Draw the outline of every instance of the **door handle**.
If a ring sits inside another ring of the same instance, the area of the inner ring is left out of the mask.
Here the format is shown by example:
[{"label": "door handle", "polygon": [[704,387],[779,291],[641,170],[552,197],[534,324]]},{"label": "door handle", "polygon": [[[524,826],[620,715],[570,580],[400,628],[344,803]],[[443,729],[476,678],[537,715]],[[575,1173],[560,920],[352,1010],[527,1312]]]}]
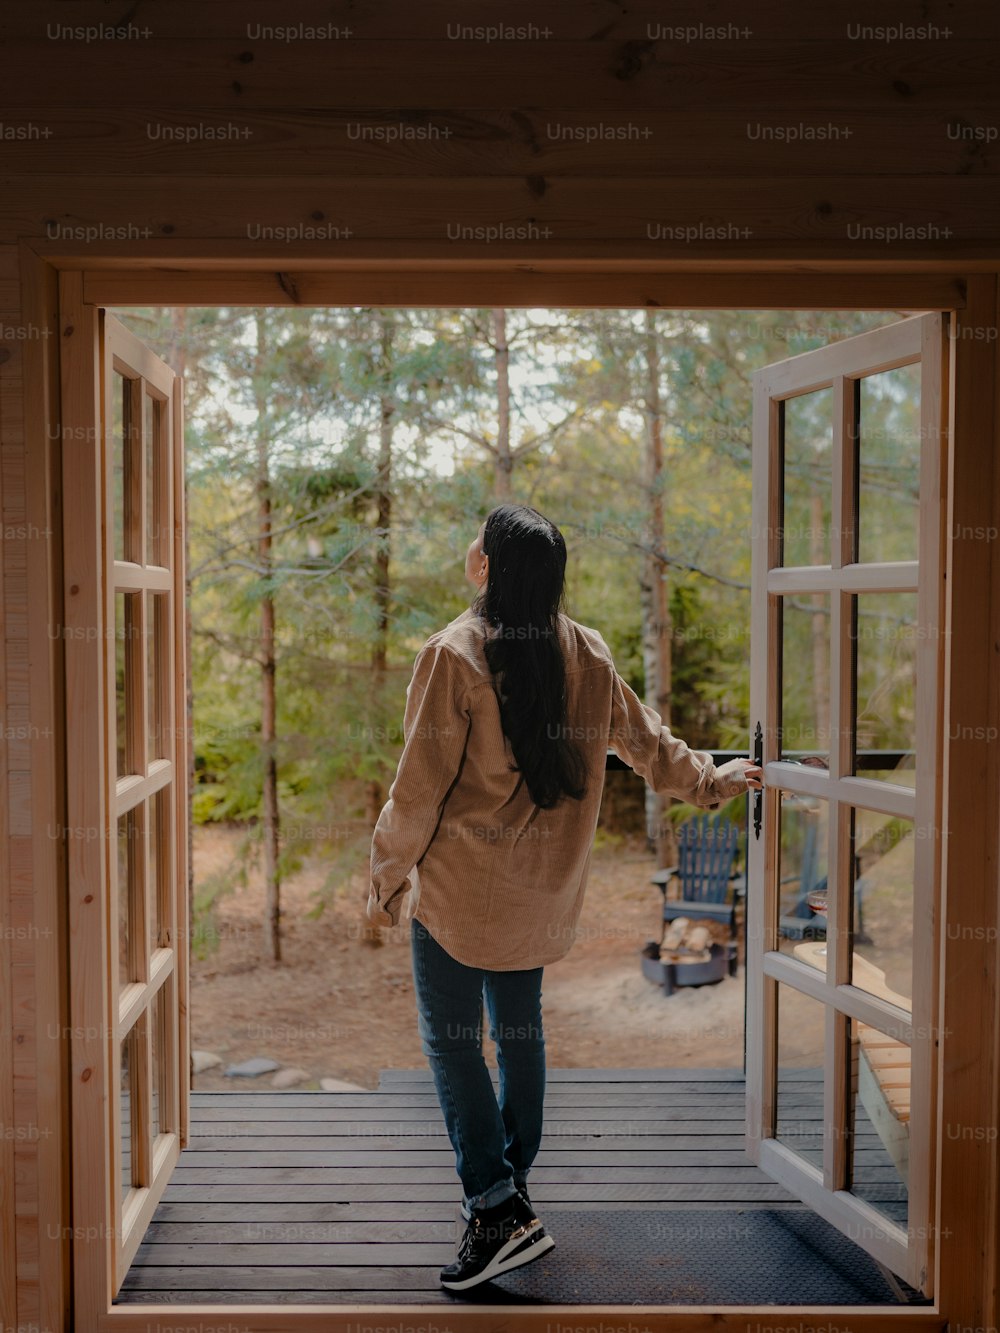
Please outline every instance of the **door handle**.
[{"label": "door handle", "polygon": [[[763,792],[761,787],[754,792],[754,800],[753,820],[755,840],[759,840],[762,821],[762,802]],[[754,737],[753,760],[757,766],[762,767],[763,761],[763,738],[761,724],[757,721]]]}]

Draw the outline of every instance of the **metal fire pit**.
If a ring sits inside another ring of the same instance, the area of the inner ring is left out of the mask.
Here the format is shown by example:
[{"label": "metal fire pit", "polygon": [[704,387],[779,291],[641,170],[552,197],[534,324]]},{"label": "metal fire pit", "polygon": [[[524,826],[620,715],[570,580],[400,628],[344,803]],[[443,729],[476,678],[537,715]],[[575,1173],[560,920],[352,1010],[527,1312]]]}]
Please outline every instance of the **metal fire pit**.
[{"label": "metal fire pit", "polygon": [[724,945],[714,941],[710,947],[710,956],[707,960],[691,962],[662,960],[660,956],[660,946],[654,941],[649,941],[642,951],[641,960],[643,973],[649,980],[663,987],[665,995],[670,996],[676,987],[681,986],[710,984],[719,981],[728,973],[735,977],[737,970],[737,946],[734,941]]}]

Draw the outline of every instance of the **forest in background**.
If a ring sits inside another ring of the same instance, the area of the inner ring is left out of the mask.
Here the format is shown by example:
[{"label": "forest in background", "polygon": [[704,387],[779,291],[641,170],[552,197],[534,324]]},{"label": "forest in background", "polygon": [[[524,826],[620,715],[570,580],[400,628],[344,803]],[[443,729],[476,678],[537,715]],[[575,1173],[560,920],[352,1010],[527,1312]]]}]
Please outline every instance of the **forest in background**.
[{"label": "forest in background", "polygon": [[[192,714],[193,823],[224,821],[246,831],[241,854],[228,869],[192,887],[195,925],[258,864],[267,882],[266,952],[280,959],[282,882],[308,858],[321,857],[326,871],[316,911],[369,859],[371,832],[401,753],[403,704],[415,654],[427,636],[465,609],[474,594],[463,573],[465,551],[489,509],[505,499],[531,504],[556,522],[568,543],[566,611],[603,632],[623,678],[693,747],[746,748],[749,698],[751,376],[761,366],[902,317],[901,313],[337,308],[124,308],[113,312],[184,377]],[[871,386],[862,413],[862,544],[869,560],[915,556],[918,433],[904,372],[892,372]],[[831,406],[828,390],[799,400],[786,425],[785,482],[786,563],[817,563],[828,546]],[[814,601],[791,605],[786,616],[785,747],[823,749],[824,641],[830,612]],[[877,746],[905,740],[912,717],[912,665],[899,660],[906,636],[871,634],[859,659],[859,714],[878,695],[867,736]],[[647,792],[647,829],[661,865],[668,822],[662,799]],[[897,600],[864,608],[876,623],[916,618]]]}]

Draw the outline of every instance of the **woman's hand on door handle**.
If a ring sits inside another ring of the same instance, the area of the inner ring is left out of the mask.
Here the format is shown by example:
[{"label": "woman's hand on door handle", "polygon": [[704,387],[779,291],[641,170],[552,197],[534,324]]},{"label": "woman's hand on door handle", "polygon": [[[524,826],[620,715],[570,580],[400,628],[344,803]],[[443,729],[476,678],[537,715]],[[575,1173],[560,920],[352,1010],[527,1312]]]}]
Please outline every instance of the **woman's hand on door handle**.
[{"label": "woman's hand on door handle", "polygon": [[744,775],[750,789],[758,790],[762,790],[764,785],[763,774],[763,769],[759,766],[749,759],[741,759],[740,762],[743,767]]}]

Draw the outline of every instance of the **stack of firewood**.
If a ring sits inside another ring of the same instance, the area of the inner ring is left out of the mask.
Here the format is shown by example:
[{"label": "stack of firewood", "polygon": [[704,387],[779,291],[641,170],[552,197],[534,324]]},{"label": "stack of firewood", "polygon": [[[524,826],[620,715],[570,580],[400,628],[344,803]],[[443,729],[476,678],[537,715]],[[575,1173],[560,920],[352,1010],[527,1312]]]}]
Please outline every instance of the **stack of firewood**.
[{"label": "stack of firewood", "polygon": [[712,932],[704,922],[693,922],[685,917],[679,917],[670,922],[664,933],[660,948],[660,957],[663,961],[692,963],[708,961],[711,956],[710,948]]}]

